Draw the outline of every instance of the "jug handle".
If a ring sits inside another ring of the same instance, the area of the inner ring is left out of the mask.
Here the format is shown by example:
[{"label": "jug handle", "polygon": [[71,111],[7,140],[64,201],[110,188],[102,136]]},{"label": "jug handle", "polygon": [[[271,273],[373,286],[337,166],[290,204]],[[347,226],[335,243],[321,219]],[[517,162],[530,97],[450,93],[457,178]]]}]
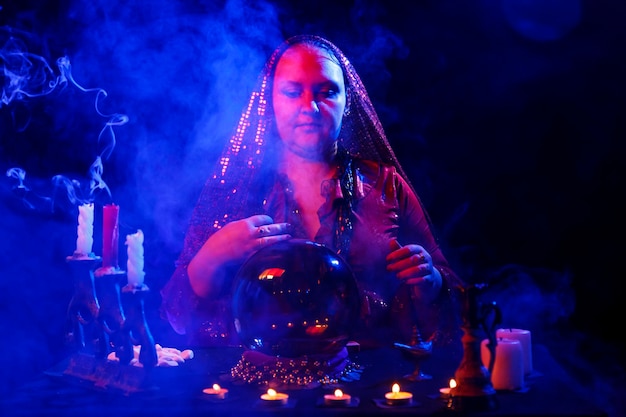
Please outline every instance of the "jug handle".
[{"label": "jug handle", "polygon": [[497,344],[496,331],[497,326],[502,322],[502,314],[498,305],[494,302],[491,303],[482,305],[481,310],[481,317],[480,322],[488,340],[487,346],[490,356],[488,367],[489,374],[492,373],[496,355],[496,348]]}]

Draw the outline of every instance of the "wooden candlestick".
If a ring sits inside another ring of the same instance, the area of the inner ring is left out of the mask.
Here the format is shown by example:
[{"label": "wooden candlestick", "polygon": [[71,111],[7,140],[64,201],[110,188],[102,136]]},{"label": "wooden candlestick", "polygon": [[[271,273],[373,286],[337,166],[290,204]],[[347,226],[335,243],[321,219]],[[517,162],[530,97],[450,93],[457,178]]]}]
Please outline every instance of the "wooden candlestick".
[{"label": "wooden candlestick", "polygon": [[456,387],[450,390],[450,400],[447,407],[457,411],[484,411],[497,409],[496,392],[491,383],[489,370],[483,365],[481,357],[481,342],[486,334],[487,338],[492,342],[492,352],[491,365],[495,359],[495,328],[501,321],[501,311],[495,303],[483,304],[479,302],[478,297],[481,291],[486,288],[486,284],[476,284],[460,289],[463,296],[463,322],[462,329],[464,333],[461,340],[463,345],[463,357],[460,364],[455,373]]}]

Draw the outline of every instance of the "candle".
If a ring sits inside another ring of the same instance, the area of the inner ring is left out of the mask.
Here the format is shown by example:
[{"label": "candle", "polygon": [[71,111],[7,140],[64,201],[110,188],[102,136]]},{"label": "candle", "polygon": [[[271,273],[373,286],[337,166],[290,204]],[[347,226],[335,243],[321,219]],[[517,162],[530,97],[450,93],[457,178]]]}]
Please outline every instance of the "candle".
[{"label": "candle", "polygon": [[449,382],[449,387],[440,388],[440,392],[441,398],[448,399],[451,395],[452,389],[457,387],[456,386],[456,380],[452,378]]},{"label": "candle", "polygon": [[81,204],[78,208],[79,209],[76,245],[75,255],[80,256],[86,256],[92,253],[93,239],[93,231],[94,209],[93,203]]},{"label": "candle", "polygon": [[275,406],[286,405],[288,401],[289,396],[286,394],[277,392],[271,388],[267,390],[267,393],[261,395],[260,397],[264,404]]},{"label": "candle", "polygon": [[103,236],[102,259],[102,267],[105,268],[109,267],[118,268],[119,224],[118,226],[119,210],[119,206],[112,204],[103,206]]},{"label": "candle", "polygon": [[389,405],[406,405],[412,402],[413,395],[408,392],[400,391],[400,386],[395,382],[392,387],[392,391],[385,394],[386,403]]},{"label": "candle", "polygon": [[496,337],[510,339],[519,340],[521,344],[523,353],[524,363],[524,374],[529,375],[533,370],[532,352],[531,333],[529,330],[520,329],[512,328],[504,328],[502,329],[497,329],[496,333]]},{"label": "candle", "polygon": [[[517,390],[523,388],[524,382],[523,353],[522,346],[519,340],[497,338],[496,355],[492,372],[491,373],[491,381],[494,389],[499,390]],[[488,368],[490,357],[490,353],[487,347],[488,339],[484,339],[481,343],[481,358],[484,366]]]},{"label": "candle", "polygon": [[333,394],[328,394],[324,395],[324,403],[327,405],[339,406],[340,405],[346,405],[350,404],[351,396],[347,394],[343,393],[341,389],[336,389]]},{"label": "candle", "polygon": [[217,399],[221,400],[225,399],[228,393],[228,389],[223,388],[218,384],[213,384],[212,388],[207,388],[203,389],[203,393],[204,393],[209,396],[209,398],[213,399]]},{"label": "candle", "polygon": [[132,286],[139,287],[143,286],[145,274],[143,270],[144,264],[144,251],[143,247],[144,237],[142,230],[138,230],[136,234],[127,235],[125,243],[127,246],[127,272],[128,284]]}]

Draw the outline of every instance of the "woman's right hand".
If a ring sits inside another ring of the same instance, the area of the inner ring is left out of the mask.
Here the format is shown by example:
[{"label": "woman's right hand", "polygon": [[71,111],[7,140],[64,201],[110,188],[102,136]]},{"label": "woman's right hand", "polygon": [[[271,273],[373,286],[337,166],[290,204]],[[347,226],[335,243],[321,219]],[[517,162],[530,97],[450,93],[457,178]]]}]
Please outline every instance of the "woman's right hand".
[{"label": "woman's right hand", "polygon": [[265,215],[254,215],[247,218],[230,222],[212,235],[204,244],[188,266],[187,271],[192,288],[197,295],[206,297],[216,293],[221,289],[223,278],[219,276],[218,271],[224,265],[235,262],[242,262],[258,250],[270,244],[280,241],[290,239],[291,224],[285,223],[274,223],[272,217]]},{"label": "woman's right hand", "polygon": [[222,263],[244,260],[258,250],[265,246],[292,237],[289,233],[291,226],[287,223],[273,223],[273,219],[269,216],[265,215],[254,215],[247,218],[229,223],[212,235],[203,246],[202,251],[206,251],[211,258]]}]

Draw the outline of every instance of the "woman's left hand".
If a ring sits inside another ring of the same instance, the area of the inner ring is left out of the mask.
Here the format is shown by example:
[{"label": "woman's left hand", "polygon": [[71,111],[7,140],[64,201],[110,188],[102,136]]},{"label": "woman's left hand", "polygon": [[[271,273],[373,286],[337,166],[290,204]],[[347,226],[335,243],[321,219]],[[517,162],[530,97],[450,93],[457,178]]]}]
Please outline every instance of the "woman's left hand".
[{"label": "woman's left hand", "polygon": [[425,300],[431,300],[435,297],[442,285],[442,280],[440,272],[434,267],[431,255],[421,246],[416,244],[412,244],[401,246],[395,238],[390,243],[391,252],[386,257],[388,271],[396,273],[396,277],[407,284],[413,286],[414,292],[418,298]]}]

